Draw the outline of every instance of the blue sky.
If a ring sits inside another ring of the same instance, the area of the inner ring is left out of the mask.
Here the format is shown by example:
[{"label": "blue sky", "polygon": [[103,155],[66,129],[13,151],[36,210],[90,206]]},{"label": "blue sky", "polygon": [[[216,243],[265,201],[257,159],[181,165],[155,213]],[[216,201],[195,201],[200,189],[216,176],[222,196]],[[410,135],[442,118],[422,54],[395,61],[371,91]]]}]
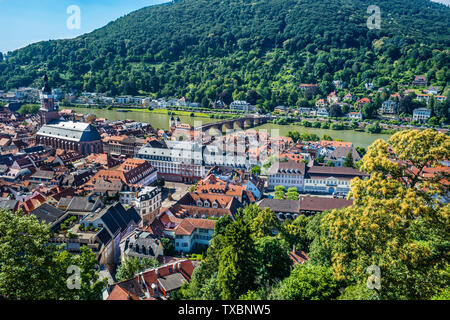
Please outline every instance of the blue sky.
[{"label": "blue sky", "polygon": [[[114,20],[135,10],[151,5],[166,2],[168,0],[0,0],[0,51],[5,53],[12,50],[23,47],[31,43],[46,40],[68,38],[72,38],[99,28]],[[67,21],[70,16],[67,12],[67,8],[71,5],[76,5],[80,8],[81,14],[81,24],[79,30],[75,29],[71,30],[67,28]]]},{"label": "blue sky", "polygon": [[[135,10],[151,5],[166,2],[169,0],[0,0],[0,52],[4,52],[11,51],[37,41],[67,38],[72,38],[99,28],[120,17]],[[71,5],[77,5],[81,11],[81,28],[71,30],[67,28],[66,22],[70,15],[67,12],[67,8]],[[450,6],[450,0],[434,0],[432,1],[444,3]]]}]

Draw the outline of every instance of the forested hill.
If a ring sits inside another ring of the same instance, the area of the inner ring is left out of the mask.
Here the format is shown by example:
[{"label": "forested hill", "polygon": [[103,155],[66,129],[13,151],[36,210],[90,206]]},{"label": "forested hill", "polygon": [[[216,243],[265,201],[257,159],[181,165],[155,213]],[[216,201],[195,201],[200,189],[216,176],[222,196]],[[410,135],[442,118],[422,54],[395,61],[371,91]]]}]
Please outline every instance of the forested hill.
[{"label": "forested hill", "polygon": [[344,80],[353,88],[361,87],[366,82],[372,80],[376,86],[395,86],[404,83],[410,83],[416,74],[426,74],[431,84],[444,85],[449,81],[450,8],[427,0],[381,0],[376,3],[381,9],[381,28],[369,30],[366,24],[368,6],[374,4],[373,0],[180,0],[169,3],[143,8],[117,20],[93,32],[74,39],[40,42],[11,53],[6,61],[0,62],[0,89],[32,85],[37,86],[44,72],[50,73],[51,85],[88,91],[106,92],[111,95],[144,93],[159,96],[186,96],[189,100],[201,102],[205,105],[221,96],[228,104],[231,99],[248,99],[268,107],[273,105],[295,103],[298,98],[296,87],[301,83],[318,83],[324,93],[330,89],[332,80]]}]

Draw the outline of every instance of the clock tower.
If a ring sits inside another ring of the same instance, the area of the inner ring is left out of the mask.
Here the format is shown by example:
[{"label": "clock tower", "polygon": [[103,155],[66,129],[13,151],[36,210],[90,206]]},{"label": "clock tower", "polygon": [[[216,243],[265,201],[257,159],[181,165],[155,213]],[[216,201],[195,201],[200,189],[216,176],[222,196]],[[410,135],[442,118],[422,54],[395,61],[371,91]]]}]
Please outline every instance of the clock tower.
[{"label": "clock tower", "polygon": [[54,122],[58,122],[59,120],[58,106],[56,105],[54,100],[54,96],[50,87],[48,84],[48,79],[47,75],[44,75],[44,87],[43,87],[40,95],[41,105],[40,111],[41,121],[41,125],[49,124]]}]

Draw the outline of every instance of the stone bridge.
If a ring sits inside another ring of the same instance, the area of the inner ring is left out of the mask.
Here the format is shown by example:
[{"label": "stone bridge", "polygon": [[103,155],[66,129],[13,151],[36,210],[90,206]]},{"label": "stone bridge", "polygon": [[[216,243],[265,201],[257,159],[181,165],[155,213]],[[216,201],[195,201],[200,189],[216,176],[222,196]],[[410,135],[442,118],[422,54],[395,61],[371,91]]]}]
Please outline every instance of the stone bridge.
[{"label": "stone bridge", "polygon": [[223,132],[224,128],[227,130],[232,130],[236,129],[239,130],[243,130],[261,125],[267,122],[267,118],[264,116],[248,116],[244,117],[231,119],[228,119],[221,121],[213,123],[209,123],[195,128],[195,130],[206,132],[212,129],[218,131]]}]

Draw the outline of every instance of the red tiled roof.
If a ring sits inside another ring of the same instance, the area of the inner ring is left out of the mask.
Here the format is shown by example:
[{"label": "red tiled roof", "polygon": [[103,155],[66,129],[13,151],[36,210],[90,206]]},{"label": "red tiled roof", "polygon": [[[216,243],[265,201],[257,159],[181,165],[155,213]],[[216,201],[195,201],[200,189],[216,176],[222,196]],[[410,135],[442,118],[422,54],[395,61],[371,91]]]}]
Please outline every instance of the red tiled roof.
[{"label": "red tiled roof", "polygon": [[139,298],[130,292],[126,290],[119,285],[116,285],[113,289],[109,296],[108,296],[107,300],[139,300]]},{"label": "red tiled roof", "polygon": [[215,220],[201,219],[194,219],[186,218],[179,224],[175,230],[175,234],[178,235],[191,235],[195,230],[196,229],[205,229],[214,230],[214,227],[216,222]]},{"label": "red tiled roof", "polygon": [[292,260],[294,264],[302,264],[306,262],[306,261],[310,259],[308,255],[303,251],[292,251],[288,253],[291,260]]},{"label": "red tiled roof", "polygon": [[[152,284],[157,284],[159,293],[166,294],[161,287],[159,283],[158,279],[163,278],[175,273],[180,273],[188,281],[190,281],[194,268],[194,266],[190,260],[179,261],[174,263],[173,265],[171,264],[147,271],[144,272],[138,277],[144,280],[150,291],[152,287]],[[173,270],[171,273],[169,269]]]},{"label": "red tiled roof", "polygon": [[320,143],[321,146],[331,146],[336,148],[337,147],[352,147],[353,145],[353,143],[352,142],[336,141],[330,141],[322,140]]},{"label": "red tiled roof", "polygon": [[359,104],[364,104],[369,103],[372,101],[368,98],[364,98],[360,99],[356,102]]}]

